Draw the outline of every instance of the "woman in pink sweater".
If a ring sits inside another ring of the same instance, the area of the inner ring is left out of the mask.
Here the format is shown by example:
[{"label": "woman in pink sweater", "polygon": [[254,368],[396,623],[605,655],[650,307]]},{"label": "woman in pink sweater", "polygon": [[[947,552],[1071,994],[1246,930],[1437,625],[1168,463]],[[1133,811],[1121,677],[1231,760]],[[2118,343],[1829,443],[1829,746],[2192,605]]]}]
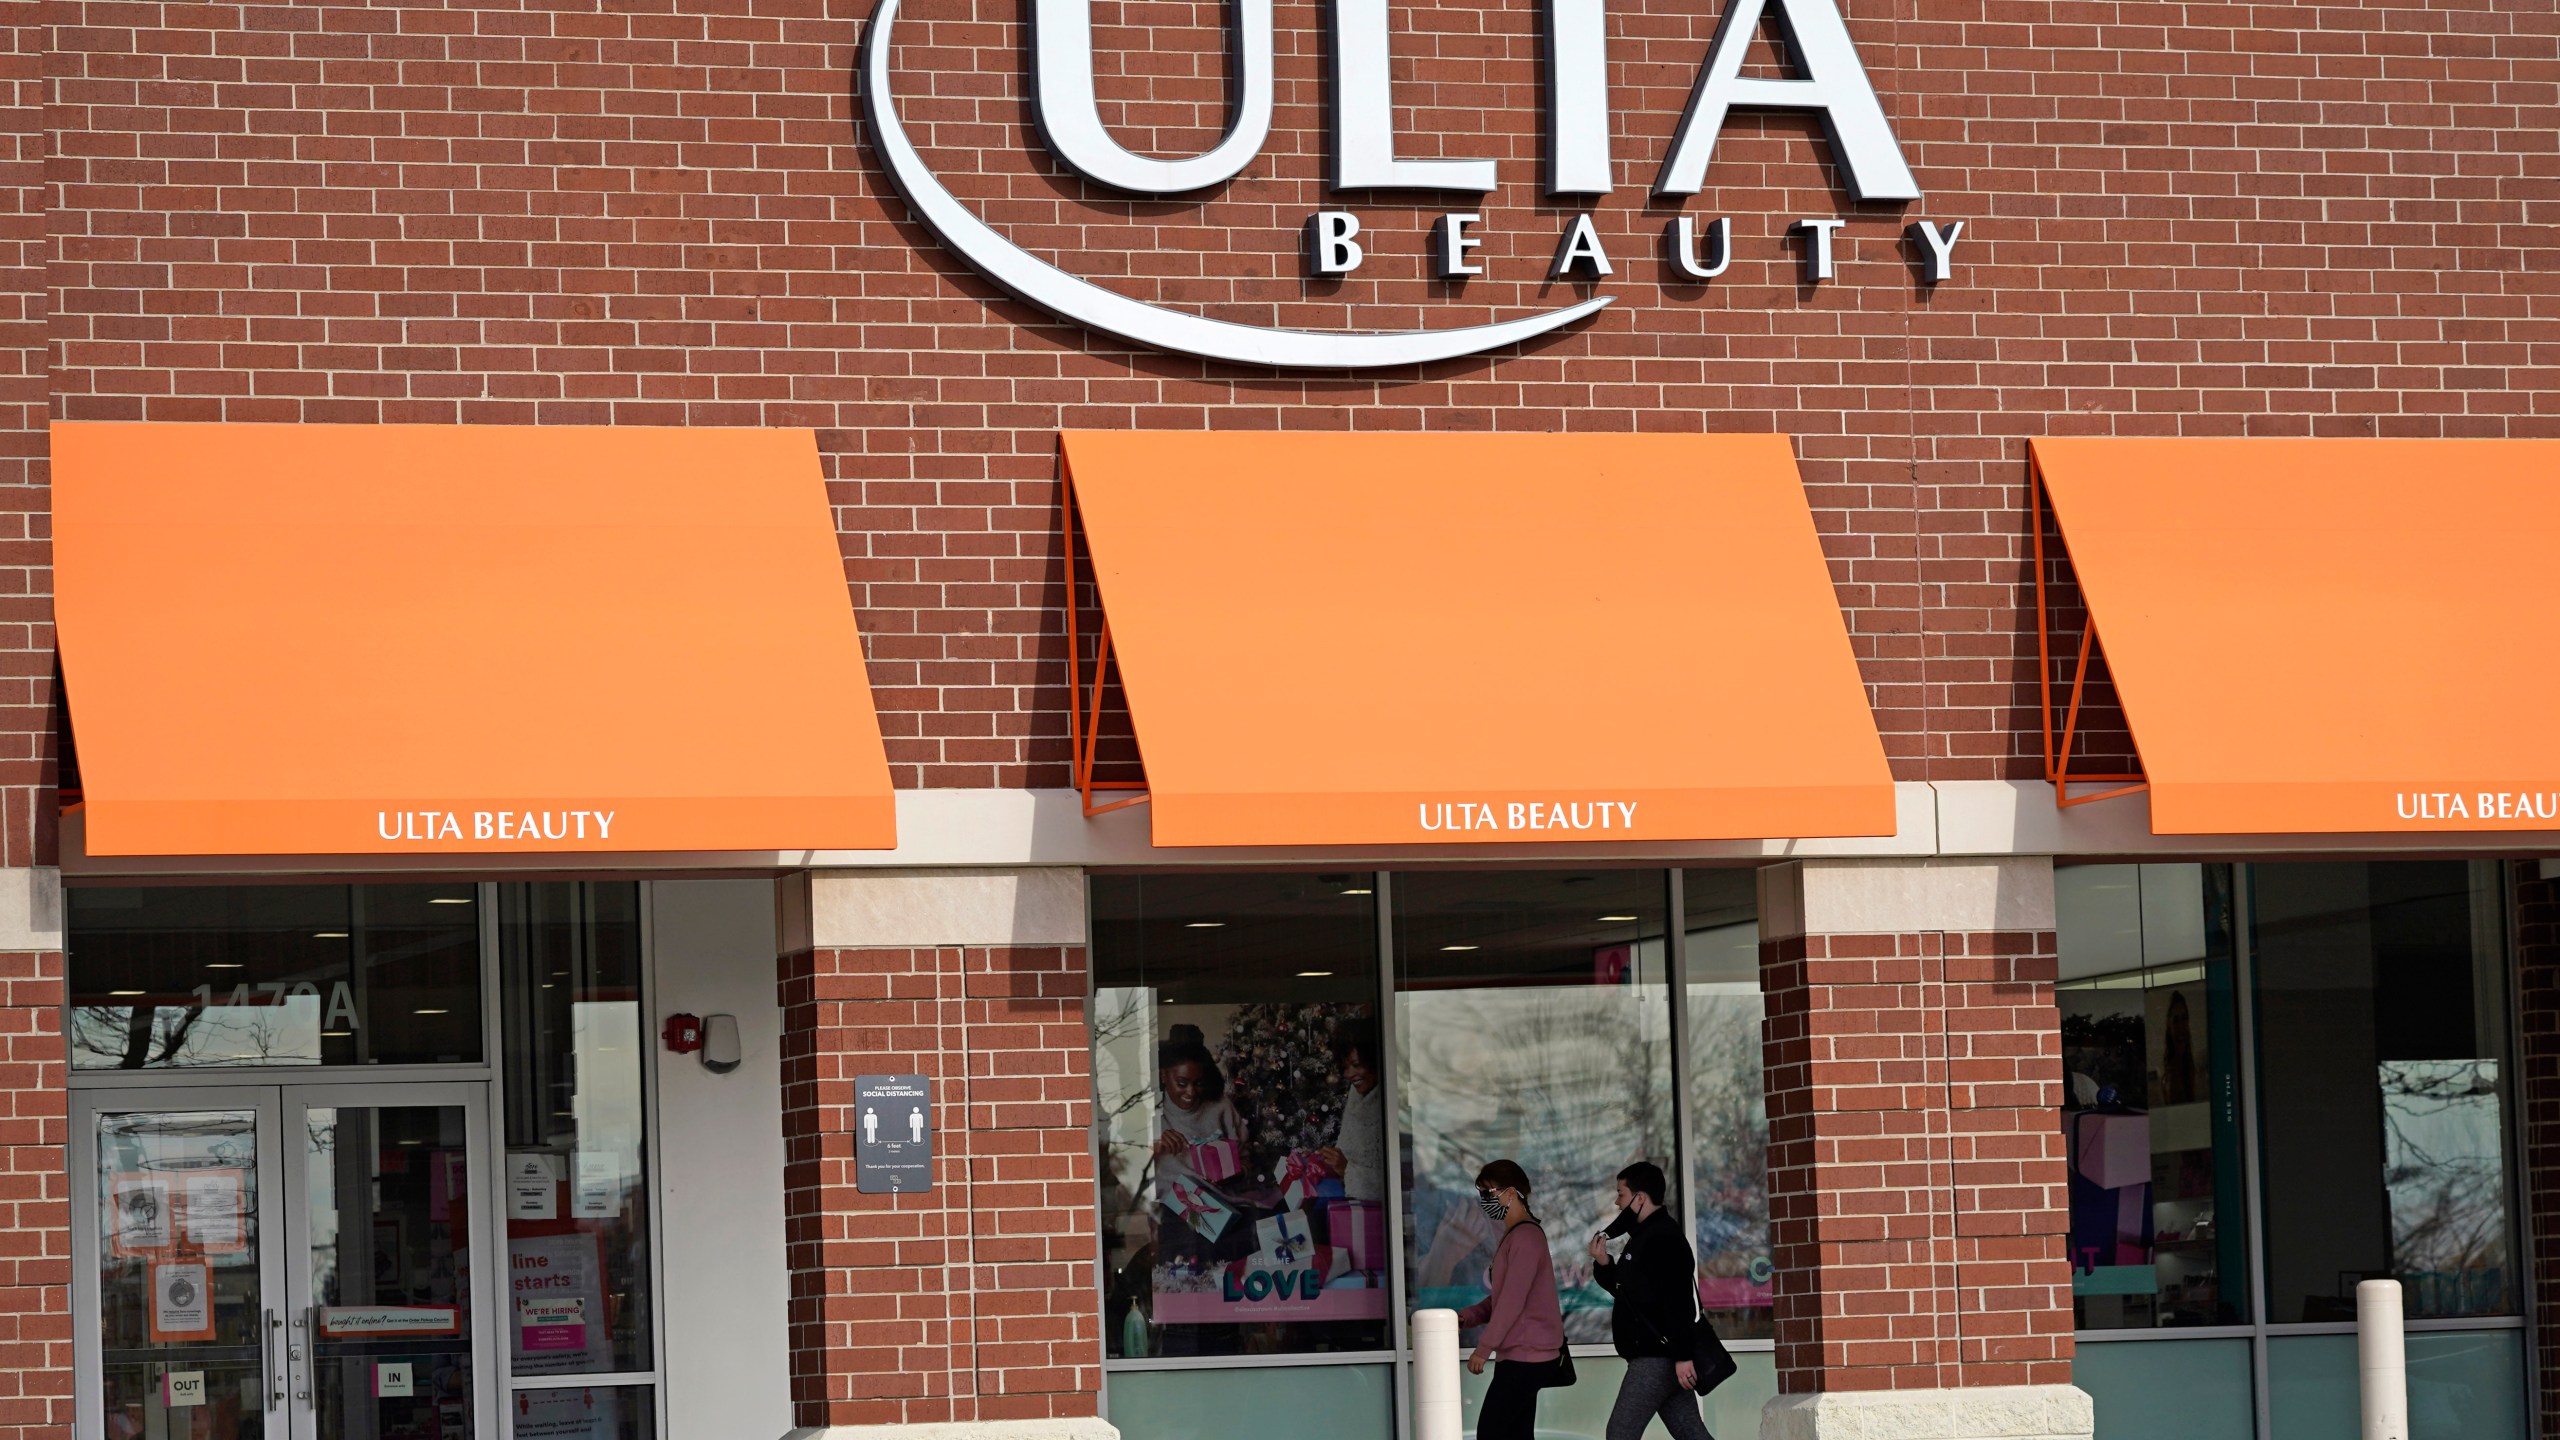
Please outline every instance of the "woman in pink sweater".
[{"label": "woman in pink sweater", "polygon": [[1460,1327],[1483,1327],[1467,1363],[1471,1373],[1482,1374],[1488,1357],[1496,1358],[1495,1375],[1480,1407],[1477,1440],[1533,1440],[1539,1391],[1569,1382],[1563,1368],[1564,1339],[1560,1305],[1546,1234],[1527,1206],[1532,1185],[1522,1167],[1507,1158],[1486,1163],[1476,1178],[1480,1205],[1487,1216],[1504,1226],[1491,1267],[1490,1296],[1458,1314]]}]

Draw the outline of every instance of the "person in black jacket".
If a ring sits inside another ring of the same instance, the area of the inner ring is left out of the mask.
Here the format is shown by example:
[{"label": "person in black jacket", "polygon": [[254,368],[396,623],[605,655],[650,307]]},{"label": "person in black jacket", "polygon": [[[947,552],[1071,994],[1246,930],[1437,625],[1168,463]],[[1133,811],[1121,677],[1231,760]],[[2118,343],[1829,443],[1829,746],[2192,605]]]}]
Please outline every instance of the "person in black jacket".
[{"label": "person in black jacket", "polygon": [[[1649,1421],[1658,1415],[1674,1440],[1713,1440],[1697,1405],[1695,1364],[1697,1311],[1693,1252],[1679,1222],[1663,1207],[1668,1185],[1660,1166],[1641,1161],[1624,1168],[1616,1179],[1621,1216],[1589,1242],[1597,1282],[1613,1296],[1612,1339],[1628,1366],[1606,1428],[1606,1440],[1640,1440]],[[1612,1243],[1624,1236],[1622,1249]]]}]

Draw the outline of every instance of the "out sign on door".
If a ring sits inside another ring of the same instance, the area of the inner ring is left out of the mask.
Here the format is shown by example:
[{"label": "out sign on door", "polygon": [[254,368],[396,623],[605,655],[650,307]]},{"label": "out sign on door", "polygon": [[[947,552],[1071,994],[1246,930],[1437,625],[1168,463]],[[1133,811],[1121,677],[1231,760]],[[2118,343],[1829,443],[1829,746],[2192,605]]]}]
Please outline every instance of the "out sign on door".
[{"label": "out sign on door", "polygon": [[857,1187],[861,1194],[924,1193],[932,1188],[932,1131],[930,1081],[922,1075],[858,1075],[855,1120],[857,1131]]}]

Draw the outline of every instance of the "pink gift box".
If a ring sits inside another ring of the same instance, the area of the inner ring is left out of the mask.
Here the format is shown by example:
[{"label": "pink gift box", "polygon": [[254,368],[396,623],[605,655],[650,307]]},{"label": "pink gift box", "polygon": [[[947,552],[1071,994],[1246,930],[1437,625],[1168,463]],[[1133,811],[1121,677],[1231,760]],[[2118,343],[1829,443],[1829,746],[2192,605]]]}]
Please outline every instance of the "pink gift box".
[{"label": "pink gift box", "polygon": [[2101,1188],[2110,1189],[2147,1184],[2153,1179],[2149,1116],[2144,1114],[2111,1114],[2085,1113],[2075,1121],[2073,1163],[2083,1177]]},{"label": "pink gift box", "polygon": [[1242,1164],[1240,1143],[1232,1139],[1221,1139],[1192,1146],[1189,1165],[1197,1176],[1211,1182],[1223,1181],[1240,1173]]},{"label": "pink gift box", "polygon": [[1348,1254],[1351,1269],[1374,1271],[1385,1269],[1385,1219],[1382,1206],[1375,1202],[1344,1199],[1326,1201],[1328,1212],[1328,1244]]}]

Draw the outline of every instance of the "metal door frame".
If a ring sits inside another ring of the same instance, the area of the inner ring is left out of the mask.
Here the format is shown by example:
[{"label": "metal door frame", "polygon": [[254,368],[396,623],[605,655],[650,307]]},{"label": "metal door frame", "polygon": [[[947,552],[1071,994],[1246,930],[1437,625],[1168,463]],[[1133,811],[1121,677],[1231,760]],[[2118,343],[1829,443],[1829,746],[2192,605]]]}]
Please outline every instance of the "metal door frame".
[{"label": "metal door frame", "polygon": [[97,1123],[100,1116],[113,1114],[249,1111],[255,1115],[256,1225],[260,1295],[265,1322],[261,1343],[267,1433],[281,1440],[287,1381],[281,1326],[284,1313],[284,1236],[281,1229],[280,1172],[274,1165],[280,1145],[281,1096],[276,1086],[174,1084],[160,1087],[70,1091],[68,1096],[70,1207],[70,1249],[74,1366],[74,1432],[85,1435],[104,1435],[100,1276]]},{"label": "metal door frame", "polygon": [[[285,1408],[291,1440],[319,1440],[313,1381],[317,1338],[309,1323],[316,1312],[312,1280],[311,1239],[305,1206],[309,1192],[309,1153],[304,1145],[286,1144],[279,1157],[283,1188],[292,1199],[288,1211],[289,1249],[284,1252],[288,1352],[297,1360]],[[489,1170],[490,1086],[485,1082],[395,1082],[290,1084],[279,1087],[279,1139],[302,1132],[301,1118],[313,1108],[459,1107],[464,1111],[466,1164]],[[468,1177],[466,1243],[471,1259],[468,1284],[475,1435],[500,1436],[500,1395],[507,1387],[494,1337],[507,1293],[497,1260],[491,1208],[478,1199],[490,1189],[490,1176]]]},{"label": "metal door frame", "polygon": [[[492,1170],[490,1084],[486,1079],[418,1081],[303,1077],[282,1084],[271,1072],[224,1077],[221,1083],[133,1084],[69,1091],[71,1305],[73,1323],[75,1431],[81,1434],[104,1435],[100,1272],[97,1119],[110,1114],[248,1111],[255,1115],[257,1188],[254,1205],[261,1300],[267,1324],[264,1336],[265,1428],[271,1440],[313,1440],[316,1432],[307,1357],[297,1364],[290,1352],[307,1341],[311,1303],[310,1229],[303,1211],[308,1182],[308,1157],[302,1146],[285,1144],[287,1118],[299,1119],[309,1108],[457,1106],[465,1112],[466,1155],[478,1171]],[[490,1437],[502,1436],[508,1381],[498,1340],[505,1289],[492,1210],[483,1198],[499,1192],[493,1174],[474,1176],[468,1206],[475,1432]]]}]

